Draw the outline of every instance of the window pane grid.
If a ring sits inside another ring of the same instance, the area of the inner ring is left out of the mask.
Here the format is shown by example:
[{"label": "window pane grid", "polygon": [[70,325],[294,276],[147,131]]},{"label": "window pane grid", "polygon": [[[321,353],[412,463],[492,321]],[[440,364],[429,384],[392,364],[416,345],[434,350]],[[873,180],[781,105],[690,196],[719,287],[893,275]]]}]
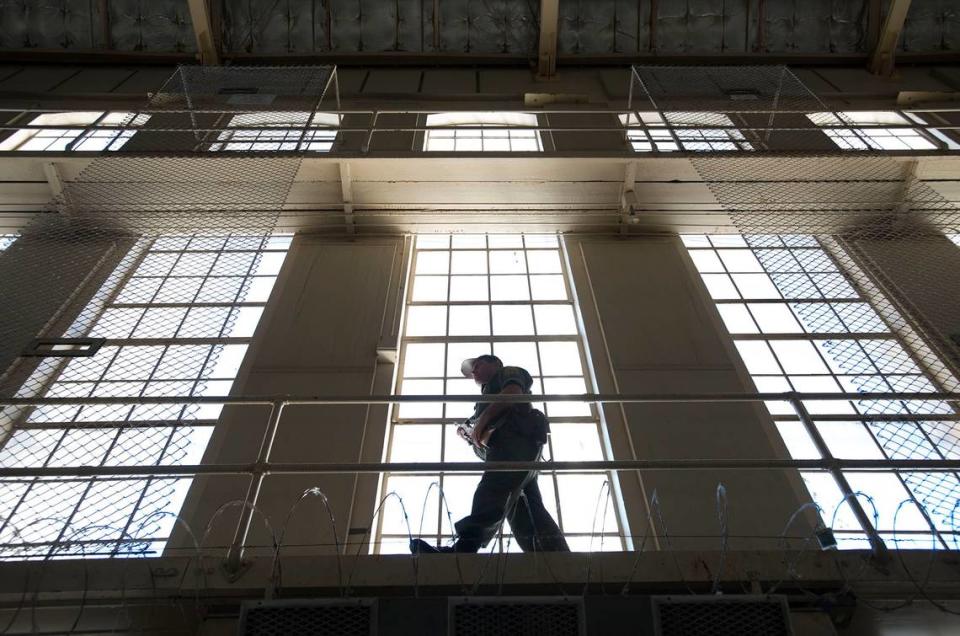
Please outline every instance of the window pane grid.
[{"label": "window pane grid", "polygon": [[[100,290],[110,296],[87,335],[109,339],[93,357],[45,360],[18,394],[57,397],[227,396],[266,301],[247,302],[248,285],[240,284],[223,296],[223,306],[210,315],[193,315],[211,309],[194,307],[195,290],[173,305],[153,308],[148,304],[161,293],[162,285],[141,293],[147,307],[129,308],[118,302],[143,281],[142,272],[155,267],[158,256],[169,273],[191,259],[190,241],[226,244],[239,237],[164,237],[142,240],[118,269],[129,268],[117,281],[116,293]],[[0,465],[42,466],[61,465],[178,465],[199,463],[222,406],[214,404],[42,406],[29,411],[0,452]],[[138,480],[139,487],[119,499],[116,491],[100,486],[112,480],[94,479],[83,480],[73,509],[41,522],[51,544],[40,550],[4,549],[0,559],[65,554],[63,543],[85,525],[83,510],[121,506],[126,520],[101,531],[114,537],[98,554],[120,556],[158,552],[164,548],[163,511],[178,512],[191,479],[150,478]],[[18,543],[14,529],[42,515],[34,492],[49,480],[27,480],[25,489],[0,528],[0,543]],[[231,261],[229,268],[239,282],[263,277],[267,294],[276,276],[256,276],[266,239],[247,240],[249,258]],[[189,337],[199,333],[217,341],[199,344]],[[125,534],[135,533],[136,543],[121,542]],[[176,279],[170,273],[156,276],[162,281]],[[208,267],[199,281],[211,279]],[[271,245],[289,244],[282,240]]]},{"label": "window pane grid", "polygon": [[539,131],[535,128],[523,127],[522,123],[536,125],[536,115],[498,111],[486,113],[444,113],[428,115],[426,122],[427,128],[424,133],[424,150],[430,152],[542,152],[543,147]]},{"label": "window pane grid", "polygon": [[[127,127],[140,127],[149,120],[149,115],[137,114],[125,112],[67,112],[42,114],[35,117],[24,127],[19,129],[0,142],[0,151],[25,151],[48,152],[83,151],[114,151],[119,149],[135,135],[135,130],[123,129]],[[36,126],[57,126],[62,124],[64,128],[39,128]]]},{"label": "window pane grid", "polygon": [[269,114],[253,113],[238,114],[230,118],[226,129],[219,132],[215,142],[210,143],[208,149],[212,151],[258,152],[297,151],[330,152],[336,137],[340,119],[337,115],[303,112],[278,112]]},{"label": "window pane grid", "polygon": [[[938,146],[918,129],[905,127],[910,121],[895,111],[845,111],[836,113],[814,113],[806,115],[815,125],[827,127],[822,131],[842,150],[885,150],[889,151],[936,150]],[[854,125],[872,125],[869,127],[837,128],[845,124]],[[924,122],[917,115],[911,115],[918,124]],[[898,128],[884,128],[881,124],[890,124]]]},{"label": "window pane grid", "polygon": [[[740,131],[734,128],[735,124],[726,114],[717,113],[666,112],[662,114],[651,112],[637,112],[619,116],[621,123],[628,126],[627,136],[635,152],[672,152],[680,150],[699,152],[722,151],[746,151],[755,150],[753,146]],[[727,128],[713,128],[709,126],[724,126]]]},{"label": "window pane grid", "polygon": [[[811,236],[690,235],[682,237],[759,392],[925,392],[938,390],[881,317],[847,281],[827,251]],[[954,414],[947,402],[925,400],[853,400],[849,401],[805,401],[805,405],[833,455],[840,458],[945,458],[955,453],[955,434],[932,434],[951,422],[888,422],[871,420],[870,415],[914,414]],[[897,473],[850,473],[862,478],[858,489],[879,500],[895,505],[912,496],[922,503],[938,529],[954,531],[950,508],[960,492],[960,483],[954,474]],[[772,402],[767,405],[793,458],[819,458],[815,446],[788,403]],[[827,473],[802,473],[813,498],[826,512],[825,523],[843,497]],[[816,421],[821,415],[850,416],[850,422]],[[854,520],[846,530],[860,539],[865,536]],[[798,302],[792,299],[797,294],[817,294],[818,299]],[[878,531],[892,533],[892,526],[882,519]],[[743,274],[766,277],[765,281],[744,281]],[[765,297],[762,303],[755,302],[758,293]],[[855,540],[842,547],[859,547]]]},{"label": "window pane grid", "polygon": [[[534,379],[533,393],[587,393],[584,353],[574,317],[572,296],[556,235],[424,235],[417,237],[411,274],[397,391],[402,394],[475,394],[479,388],[459,373],[460,360],[489,350],[509,364],[525,367]],[[465,443],[457,437],[455,428],[474,411],[472,403],[404,404],[392,411],[387,461],[476,461],[478,474],[385,475],[383,491],[401,493],[416,534],[427,488],[435,481],[449,499],[454,522],[469,512],[469,501],[483,466]],[[586,460],[603,458],[598,415],[593,406],[572,403],[534,404],[549,416],[553,432],[543,456]],[[580,478],[541,472],[539,481],[547,506],[569,538],[590,537],[563,521],[564,493],[591,488],[608,477],[602,473],[586,473]],[[386,510],[380,517],[378,549],[384,552],[406,550],[406,528],[398,526],[403,516]],[[434,485],[423,535],[447,541],[451,530]],[[617,522],[607,524],[604,549],[623,549]],[[464,320],[474,325],[476,333],[462,334]],[[514,300],[489,300],[509,296]],[[593,549],[599,549],[599,534]],[[472,300],[453,300],[465,296]]]}]

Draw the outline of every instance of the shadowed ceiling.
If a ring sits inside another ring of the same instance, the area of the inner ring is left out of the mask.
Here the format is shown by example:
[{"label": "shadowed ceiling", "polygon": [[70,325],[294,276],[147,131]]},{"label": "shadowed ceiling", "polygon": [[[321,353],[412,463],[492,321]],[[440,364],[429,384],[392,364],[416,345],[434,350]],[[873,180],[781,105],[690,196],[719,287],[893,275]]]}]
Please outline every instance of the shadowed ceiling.
[{"label": "shadowed ceiling", "polygon": [[[209,0],[214,36],[224,56],[300,56],[342,54],[407,54],[535,57],[538,43],[540,0]],[[571,58],[634,56],[795,55],[824,56],[867,55],[875,42],[889,0],[559,0],[559,55]],[[0,48],[10,52],[135,52],[141,54],[193,54],[197,47],[186,0],[0,0]],[[955,0],[913,0],[899,44],[901,53],[932,54],[960,51],[960,4]]]}]

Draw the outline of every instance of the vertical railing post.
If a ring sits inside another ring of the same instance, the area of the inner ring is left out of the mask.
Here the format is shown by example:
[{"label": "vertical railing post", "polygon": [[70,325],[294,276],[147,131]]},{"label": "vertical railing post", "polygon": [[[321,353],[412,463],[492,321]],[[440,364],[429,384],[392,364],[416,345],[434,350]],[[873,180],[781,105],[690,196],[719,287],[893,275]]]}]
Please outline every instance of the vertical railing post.
[{"label": "vertical railing post", "polygon": [[270,455],[285,402],[281,400],[272,402],[270,412],[249,484],[233,541],[229,549],[223,571],[230,575],[237,575],[242,572],[243,566],[244,547],[248,538],[253,519],[253,511],[260,492],[265,475],[268,469]]},{"label": "vertical railing post", "polygon": [[372,142],[372,138],[376,129],[379,116],[379,111],[373,111],[369,129],[367,136],[362,146],[361,150],[363,154],[368,154]]},{"label": "vertical railing post", "polygon": [[832,465],[827,471],[832,475],[844,497],[840,505],[847,503],[868,537],[874,559],[880,563],[886,562],[889,557],[888,551],[876,528],[856,497],[855,493],[841,470],[834,463],[834,457],[828,446],[816,427],[802,399],[794,394],[789,400],[791,404],[817,448],[823,460],[828,462]]}]

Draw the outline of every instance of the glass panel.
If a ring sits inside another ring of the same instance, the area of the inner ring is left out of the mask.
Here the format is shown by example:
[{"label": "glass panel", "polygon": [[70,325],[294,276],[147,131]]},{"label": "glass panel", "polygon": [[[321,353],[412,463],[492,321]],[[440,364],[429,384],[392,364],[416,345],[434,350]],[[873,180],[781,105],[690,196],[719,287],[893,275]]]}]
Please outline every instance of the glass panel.
[{"label": "glass panel", "polygon": [[[45,396],[141,397],[227,394],[236,375],[276,277],[270,275],[257,282],[257,294],[237,300],[241,287],[249,287],[251,265],[256,262],[263,271],[274,272],[281,266],[289,240],[272,244],[270,254],[260,250],[267,237],[247,237],[171,235],[138,241],[95,297],[108,302],[89,307],[66,333],[83,334],[87,319],[96,324],[89,333],[111,338],[115,343],[101,348],[93,357],[68,360],[58,373],[43,365],[27,385],[45,387]],[[145,404],[109,404],[34,409],[29,420],[62,423],[64,427],[40,431],[16,430],[0,455],[0,464],[19,463],[25,466],[144,466],[200,463],[212,426],[184,426],[183,421],[217,418],[221,405]],[[130,543],[122,535],[132,515],[142,519],[178,511],[191,480],[165,480],[162,490],[140,480],[53,479],[22,492],[17,514],[30,526],[35,517],[53,514],[63,518],[36,523],[40,533],[62,541],[110,540],[88,549],[77,543],[31,549],[33,555],[142,556],[162,551],[168,531],[158,525],[149,543]],[[66,428],[73,419],[107,425],[99,428]],[[187,339],[219,339],[220,344],[188,344]],[[125,303],[173,305],[161,307],[123,307]],[[219,307],[197,307],[195,302],[223,302]],[[14,557],[30,556],[27,551],[12,551]],[[155,340],[146,346],[139,339]],[[145,425],[130,426],[131,419]]]},{"label": "glass panel", "polygon": [[[759,392],[797,391],[808,394],[937,391],[937,384],[925,376],[913,356],[879,314],[850,283],[860,277],[856,271],[842,272],[828,249],[822,248],[816,237],[802,235],[723,237],[690,236],[683,239],[703,272],[702,277],[715,298],[736,297],[724,273],[715,272],[718,258],[743,296],[775,301],[745,305],[719,302],[718,307]],[[933,400],[804,400],[805,409],[814,416],[841,415],[846,421],[816,421],[817,430],[834,456],[844,459],[929,459],[947,457],[955,445],[938,432],[939,424],[904,421],[872,421],[870,416],[936,412],[953,413],[949,405]],[[871,517],[876,506],[880,531],[891,533],[895,514],[898,531],[916,531],[920,540],[902,542],[901,547],[930,548],[925,536],[926,523],[909,497],[922,502],[932,519],[945,519],[960,489],[954,476],[935,473],[914,473],[899,476],[891,471],[851,472],[847,479],[860,494],[857,499]],[[813,498],[824,510],[824,523],[833,524],[842,548],[865,548],[864,535],[830,474],[811,472],[802,474]],[[793,458],[817,458],[819,454],[805,427],[798,421],[777,421],[777,427]],[[773,415],[796,415],[788,402],[770,401],[765,404]],[[879,138],[874,129],[864,134],[873,148],[894,149],[894,141]],[[760,341],[737,336],[756,333],[757,328],[770,338]],[[885,310],[894,324],[904,321],[888,306]],[[906,147],[906,137],[896,134],[897,148]]]},{"label": "glass panel", "polygon": [[[455,235],[447,238],[434,236],[416,238],[412,289],[408,302],[398,391],[402,394],[476,395],[481,388],[471,379],[461,376],[461,360],[492,352],[507,365],[522,367],[533,375],[532,393],[582,394],[588,391],[578,326],[565,273],[560,243],[556,235]],[[474,403],[448,402],[441,404],[401,404],[394,412],[387,456],[393,461],[436,461],[440,449],[445,462],[480,462],[470,448],[457,434],[455,424],[473,415]],[[544,447],[543,455],[576,460],[603,458],[598,417],[588,403],[532,403],[553,419],[552,447]],[[454,522],[468,513],[479,475],[440,474],[428,476],[395,476],[384,478],[385,493],[399,484],[405,495],[421,501],[432,480],[442,480]],[[382,553],[405,551],[406,533],[394,503],[387,504],[392,508],[384,514],[377,545]],[[415,502],[411,519],[426,510],[425,534],[435,532],[436,518],[443,518],[442,540],[451,542],[453,531],[438,498],[432,493],[426,508]],[[556,497],[553,476],[545,475],[539,480],[547,509],[556,513]],[[609,478],[597,472],[569,482],[573,499],[584,485]],[[618,527],[611,509],[606,530],[613,538],[606,547],[621,545]],[[471,137],[489,150],[491,138],[517,144],[512,136]],[[465,149],[468,131],[456,130],[457,150]],[[436,425],[423,420],[443,417]]]}]

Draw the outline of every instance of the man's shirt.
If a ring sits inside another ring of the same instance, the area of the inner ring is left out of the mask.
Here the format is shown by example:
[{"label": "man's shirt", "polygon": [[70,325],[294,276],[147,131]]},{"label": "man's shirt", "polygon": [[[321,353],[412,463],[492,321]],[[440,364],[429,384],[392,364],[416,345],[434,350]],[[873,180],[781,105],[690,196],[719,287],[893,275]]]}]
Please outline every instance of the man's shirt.
[{"label": "man's shirt", "polygon": [[[482,386],[481,392],[485,395],[501,393],[504,388],[512,384],[519,386],[524,394],[531,394],[531,390],[533,382],[529,373],[524,369],[520,367],[510,366],[503,366],[491,380]],[[471,419],[475,421],[481,414],[491,403],[483,402],[481,403],[476,403],[474,414]]]}]

